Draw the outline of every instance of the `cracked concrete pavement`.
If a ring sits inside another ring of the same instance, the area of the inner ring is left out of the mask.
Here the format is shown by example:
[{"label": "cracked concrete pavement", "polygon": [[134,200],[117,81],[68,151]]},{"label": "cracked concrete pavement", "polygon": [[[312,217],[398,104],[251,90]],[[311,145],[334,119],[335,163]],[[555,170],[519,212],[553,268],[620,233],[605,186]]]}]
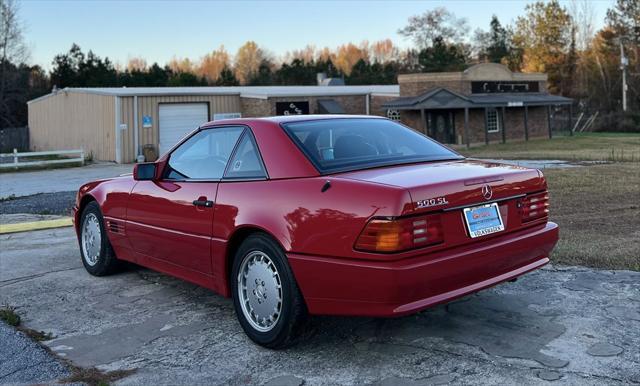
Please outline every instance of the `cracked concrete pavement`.
[{"label": "cracked concrete pavement", "polygon": [[578,267],[550,267],[527,275],[515,283],[509,283],[415,315],[398,319],[315,317],[296,346],[283,351],[271,351],[252,344],[244,334],[236,320],[231,301],[192,284],[141,268],[133,268],[109,277],[95,278],[86,273],[82,266],[75,236],[71,227],[0,236],[0,302],[15,306],[27,327],[52,333],[56,338],[45,343],[56,353],[80,366],[96,366],[105,370],[138,368],[138,372],[117,382],[121,384],[222,384],[315,385],[338,384],[411,385],[444,384],[536,384],[550,382],[579,385],[640,384],[640,272],[604,271]]}]

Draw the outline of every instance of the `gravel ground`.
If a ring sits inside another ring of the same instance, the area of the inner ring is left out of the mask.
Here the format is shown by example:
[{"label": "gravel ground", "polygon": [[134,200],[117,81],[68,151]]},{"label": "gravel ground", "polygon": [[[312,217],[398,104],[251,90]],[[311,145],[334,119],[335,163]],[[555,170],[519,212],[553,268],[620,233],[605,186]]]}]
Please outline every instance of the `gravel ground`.
[{"label": "gravel ground", "polygon": [[87,182],[105,178],[109,178],[132,172],[133,165],[128,164],[99,163],[81,167],[33,171],[23,171],[11,173],[0,173],[0,198],[4,198],[12,196],[18,197],[34,195],[40,193],[51,193],[60,192],[77,191],[81,185]]},{"label": "gravel ground", "polygon": [[22,213],[48,215],[52,214],[57,215],[71,215],[71,211],[75,200],[76,191],[67,191],[69,192],[46,193],[37,194],[29,196],[11,198],[0,201],[0,214],[13,214]]},{"label": "gravel ground", "polygon": [[0,321],[0,384],[19,384],[52,383],[71,374],[69,370],[43,348],[22,333],[15,330]]}]

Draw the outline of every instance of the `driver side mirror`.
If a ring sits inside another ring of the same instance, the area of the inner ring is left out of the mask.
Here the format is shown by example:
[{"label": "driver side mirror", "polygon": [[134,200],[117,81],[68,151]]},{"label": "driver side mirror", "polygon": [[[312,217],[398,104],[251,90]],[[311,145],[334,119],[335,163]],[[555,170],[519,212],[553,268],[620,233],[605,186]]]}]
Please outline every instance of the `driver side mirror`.
[{"label": "driver side mirror", "polygon": [[156,175],[156,163],[152,162],[147,163],[139,163],[134,166],[133,175],[134,180],[140,181],[149,180],[154,180]]}]

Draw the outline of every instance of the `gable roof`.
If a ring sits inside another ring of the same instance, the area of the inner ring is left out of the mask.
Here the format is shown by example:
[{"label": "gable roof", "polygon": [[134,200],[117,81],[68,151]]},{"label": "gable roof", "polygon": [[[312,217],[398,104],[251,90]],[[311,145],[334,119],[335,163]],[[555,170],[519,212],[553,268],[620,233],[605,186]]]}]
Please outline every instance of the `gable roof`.
[{"label": "gable roof", "polygon": [[428,91],[417,96],[409,97],[402,97],[386,102],[382,106],[389,109],[405,110],[453,109],[510,106],[537,106],[546,105],[571,104],[573,99],[546,93],[506,93],[484,94],[474,94],[467,96],[454,92],[445,88],[440,87]]},{"label": "gable roof", "polygon": [[424,109],[447,108],[456,108],[470,106],[470,101],[466,96],[459,94],[445,88],[439,87],[417,96],[411,97],[402,97],[387,102],[383,104],[383,107],[397,109]]}]

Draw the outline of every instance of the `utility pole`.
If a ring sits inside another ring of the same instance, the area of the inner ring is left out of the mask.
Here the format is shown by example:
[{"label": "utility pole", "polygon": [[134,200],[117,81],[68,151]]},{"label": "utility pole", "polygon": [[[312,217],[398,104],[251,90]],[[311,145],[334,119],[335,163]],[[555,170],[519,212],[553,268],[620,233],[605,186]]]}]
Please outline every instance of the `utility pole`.
[{"label": "utility pole", "polygon": [[619,40],[620,46],[621,65],[620,67],[622,71],[622,107],[623,111],[627,112],[627,92],[626,71],[626,67],[628,64],[628,59],[625,57],[623,44],[622,39]]}]

